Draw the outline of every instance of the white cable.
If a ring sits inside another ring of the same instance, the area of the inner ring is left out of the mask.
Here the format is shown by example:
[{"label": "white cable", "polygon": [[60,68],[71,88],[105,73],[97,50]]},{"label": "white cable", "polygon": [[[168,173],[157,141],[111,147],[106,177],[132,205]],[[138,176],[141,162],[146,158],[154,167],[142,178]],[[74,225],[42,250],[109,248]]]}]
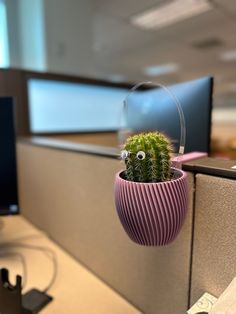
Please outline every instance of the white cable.
[{"label": "white cable", "polygon": [[[47,292],[52,286],[55,282],[58,272],[58,265],[57,258],[55,253],[51,248],[42,246],[33,245],[20,243],[21,242],[6,242],[2,244],[0,244],[0,248],[4,248],[7,249],[10,247],[20,247],[28,249],[38,250],[45,253],[49,254],[53,264],[53,273],[52,277],[49,282],[45,289],[41,290],[44,292]],[[21,255],[20,253],[16,253],[16,254]]]},{"label": "white cable", "polygon": [[20,259],[22,266],[22,280],[23,278],[22,289],[24,289],[25,288],[27,280],[27,268],[26,261],[24,257],[21,253],[15,252],[7,252],[7,251],[4,253],[0,252],[0,258],[2,257],[4,258],[8,256],[16,257],[20,258]]}]

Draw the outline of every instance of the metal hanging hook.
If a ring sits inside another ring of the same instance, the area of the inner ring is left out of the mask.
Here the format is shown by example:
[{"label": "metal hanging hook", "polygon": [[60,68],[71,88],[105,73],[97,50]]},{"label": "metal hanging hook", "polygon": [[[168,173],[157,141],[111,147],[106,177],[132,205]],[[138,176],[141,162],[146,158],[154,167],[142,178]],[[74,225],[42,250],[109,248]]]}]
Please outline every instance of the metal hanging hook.
[{"label": "metal hanging hook", "polygon": [[[158,83],[153,83],[149,81],[145,82],[141,82],[137,84],[133,87],[131,89],[124,100],[123,112],[127,117],[128,107],[128,99],[133,92],[143,85],[151,85],[155,87],[159,87],[163,89],[170,97],[174,102],[177,108],[180,120],[180,143],[179,148],[178,155],[182,155],[184,154],[186,138],[186,128],[184,115],[180,102],[176,96],[170,89],[163,85]],[[181,161],[178,157],[176,161],[181,162]]]}]

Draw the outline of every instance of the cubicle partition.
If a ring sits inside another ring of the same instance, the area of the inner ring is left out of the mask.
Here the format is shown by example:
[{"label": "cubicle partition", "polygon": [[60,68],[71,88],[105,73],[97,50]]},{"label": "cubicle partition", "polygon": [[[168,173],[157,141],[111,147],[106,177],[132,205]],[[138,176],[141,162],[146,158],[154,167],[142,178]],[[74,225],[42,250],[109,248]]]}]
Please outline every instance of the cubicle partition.
[{"label": "cubicle partition", "polygon": [[74,144],[57,140],[34,139],[18,142],[18,157],[20,200],[23,215],[46,232],[59,244],[79,261],[136,307],[144,313],[160,313],[165,314],[184,313],[188,305],[191,250],[192,222],[193,185],[194,181],[192,173],[188,173],[189,189],[189,210],[184,226],[176,241],[167,247],[143,247],[133,243],[126,235],[120,223],[114,206],[113,191],[114,177],[116,172],[122,168],[122,164],[117,158],[117,151],[109,148],[78,144]]},{"label": "cubicle partition", "polygon": [[19,185],[20,191],[20,203],[23,215],[43,230],[81,263],[141,311],[148,314],[160,313],[165,314],[182,313],[206,291],[216,296],[220,295],[236,274],[236,220],[235,216],[236,204],[236,179],[204,174],[188,172],[189,194],[189,205],[188,214],[183,228],[175,242],[165,247],[145,247],[137,245],[130,241],[121,226],[115,210],[113,196],[113,186],[115,173],[123,167],[117,157],[117,150],[106,147],[84,144],[71,143],[67,141],[51,139],[34,138],[19,141],[17,146],[18,152]]},{"label": "cubicle partition", "polygon": [[193,253],[192,269],[191,292],[191,303],[195,302],[203,292],[207,291],[218,297],[225,289],[236,275],[236,195],[236,180],[222,177],[202,174],[196,174],[196,181],[195,217],[194,230]]}]

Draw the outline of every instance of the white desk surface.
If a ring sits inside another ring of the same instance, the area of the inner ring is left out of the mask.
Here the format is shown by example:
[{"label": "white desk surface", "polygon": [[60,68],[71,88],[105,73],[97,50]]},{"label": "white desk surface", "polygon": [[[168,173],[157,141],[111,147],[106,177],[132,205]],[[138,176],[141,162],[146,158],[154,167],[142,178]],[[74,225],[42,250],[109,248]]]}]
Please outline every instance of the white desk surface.
[{"label": "white desk surface", "polygon": [[[22,266],[19,259],[15,258],[11,255],[7,256],[7,253],[20,252],[24,257],[27,264],[27,279],[26,286],[23,291],[24,292],[32,288],[37,288],[42,291],[48,284],[52,275],[53,267],[51,259],[44,253],[40,251],[13,246],[10,243],[14,242],[32,245],[49,247],[56,253],[58,264],[58,274],[55,283],[48,292],[55,299],[49,304],[39,313],[46,314],[63,314],[67,313],[74,314],[139,314],[141,313],[118,294],[79,263],[52,241],[42,232],[21,216],[9,216],[1,218],[0,243],[0,254],[2,255],[6,253],[5,257],[0,256],[0,268],[5,267],[10,270],[10,281],[14,284],[16,274],[22,274]],[[5,250],[1,246],[5,242],[9,242]]]}]

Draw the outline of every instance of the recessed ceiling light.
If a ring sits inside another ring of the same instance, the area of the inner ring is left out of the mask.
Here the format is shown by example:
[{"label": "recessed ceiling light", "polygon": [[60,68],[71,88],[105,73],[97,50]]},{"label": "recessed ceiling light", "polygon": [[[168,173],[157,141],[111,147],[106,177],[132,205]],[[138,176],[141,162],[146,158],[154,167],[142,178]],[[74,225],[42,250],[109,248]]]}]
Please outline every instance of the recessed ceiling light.
[{"label": "recessed ceiling light", "polygon": [[179,71],[180,68],[178,64],[174,63],[166,63],[168,64],[157,65],[151,66],[144,68],[144,73],[148,76],[153,76],[151,77],[159,76],[165,74],[173,73]]},{"label": "recessed ceiling light", "polygon": [[169,3],[161,6],[155,7],[144,12],[136,15],[130,18],[130,22],[134,25],[146,29],[156,29],[164,27],[178,22],[199,14],[209,11],[213,7],[208,0],[174,0]]},{"label": "recessed ceiling light", "polygon": [[236,61],[236,50],[230,50],[232,51],[227,51],[221,54],[220,58],[222,58],[220,59],[227,62],[232,61]]}]

